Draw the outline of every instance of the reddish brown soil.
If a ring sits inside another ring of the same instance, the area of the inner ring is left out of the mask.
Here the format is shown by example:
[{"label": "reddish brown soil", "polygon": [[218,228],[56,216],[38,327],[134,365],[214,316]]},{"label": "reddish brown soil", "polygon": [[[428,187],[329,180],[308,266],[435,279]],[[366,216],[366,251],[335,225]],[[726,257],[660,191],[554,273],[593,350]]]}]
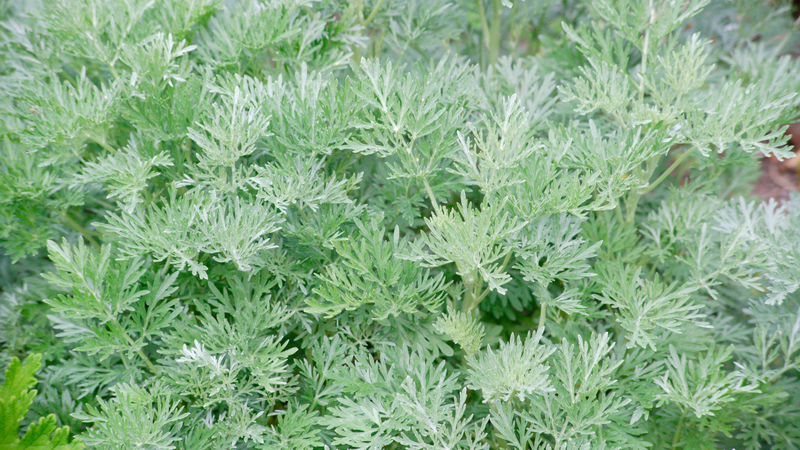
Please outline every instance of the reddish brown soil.
[{"label": "reddish brown soil", "polygon": [[[800,191],[800,150],[800,123],[796,123],[789,127],[789,132],[792,136],[792,142],[797,156],[793,159],[781,162],[774,158],[764,158],[762,161],[762,174],[752,194],[764,198],[788,199],[792,191]],[[800,0],[792,0],[794,6],[793,17],[797,18],[800,17]]]},{"label": "reddish brown soil", "polygon": [[762,174],[752,194],[766,199],[771,198],[782,200],[788,199],[791,192],[800,192],[800,174],[797,173],[800,168],[800,122],[791,126],[789,131],[792,135],[792,142],[798,154],[795,158],[783,161],[779,161],[775,158],[762,158]]}]

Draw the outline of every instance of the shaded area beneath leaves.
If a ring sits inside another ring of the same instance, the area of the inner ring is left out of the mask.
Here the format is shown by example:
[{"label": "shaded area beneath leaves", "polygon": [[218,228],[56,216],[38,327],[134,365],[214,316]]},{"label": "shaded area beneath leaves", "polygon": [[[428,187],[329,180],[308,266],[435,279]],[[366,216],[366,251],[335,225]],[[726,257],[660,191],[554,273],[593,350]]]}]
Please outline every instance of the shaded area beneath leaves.
[{"label": "shaded area beneath leaves", "polygon": [[777,200],[787,200],[792,192],[800,192],[800,175],[798,171],[800,168],[800,135],[800,123],[795,123],[788,130],[793,136],[791,140],[797,154],[799,155],[794,158],[783,161],[778,161],[775,157],[767,158],[763,158],[761,162],[762,168],[761,176],[751,194],[765,199],[774,198]]}]

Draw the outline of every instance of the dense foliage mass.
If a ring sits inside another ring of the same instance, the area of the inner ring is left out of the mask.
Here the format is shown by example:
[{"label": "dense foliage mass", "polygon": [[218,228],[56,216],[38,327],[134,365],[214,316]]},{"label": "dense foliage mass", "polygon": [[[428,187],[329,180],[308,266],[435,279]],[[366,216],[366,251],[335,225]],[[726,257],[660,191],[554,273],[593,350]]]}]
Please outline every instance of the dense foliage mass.
[{"label": "dense foliage mass", "polygon": [[755,0],[70,0],[4,1],[0,11],[0,363],[9,368],[0,391],[0,449],[458,449],[797,449],[800,443],[800,200],[759,202],[749,198],[762,155],[788,157],[784,126],[800,117],[800,62],[791,58],[798,26],[787,3]]}]

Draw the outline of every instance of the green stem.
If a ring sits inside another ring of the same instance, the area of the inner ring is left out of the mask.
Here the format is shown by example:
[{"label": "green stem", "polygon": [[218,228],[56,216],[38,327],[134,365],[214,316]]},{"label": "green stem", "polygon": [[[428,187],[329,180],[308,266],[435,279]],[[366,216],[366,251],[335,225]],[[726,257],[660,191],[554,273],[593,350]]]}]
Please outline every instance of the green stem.
[{"label": "green stem", "polygon": [[481,25],[484,47],[488,50],[490,46],[490,31],[488,23],[486,17],[483,0],[475,0],[475,4],[479,15],[479,20]]},{"label": "green stem", "polygon": [[416,44],[413,42],[409,42],[410,46],[416,51],[429,63],[432,61],[431,57],[421,48]]},{"label": "green stem", "polygon": [[[504,259],[500,269],[501,272],[504,271],[510,260],[510,258],[512,254],[513,253],[509,252]],[[487,287],[481,294],[477,299],[476,304],[478,304],[487,296],[490,291],[490,289],[487,285]]]},{"label": "green stem", "polygon": [[617,204],[616,209],[615,207],[615,212],[620,225],[624,224],[625,222],[621,212],[621,204]]},{"label": "green stem", "polygon": [[655,12],[653,8],[653,1],[649,0],[648,9],[650,13],[651,17],[648,21],[647,28],[645,31],[645,36],[643,44],[643,48],[642,65],[640,73],[639,96],[639,100],[643,102],[644,92],[644,76],[646,72],[647,66],[647,60],[649,48],[650,26],[652,23]]},{"label": "green stem", "polygon": [[426,178],[422,178],[423,183],[428,195],[432,205],[434,209],[437,214],[441,213],[439,206],[436,200],[430,185],[427,180]]},{"label": "green stem", "polygon": [[[151,371],[154,374],[159,374],[159,371],[151,361],[143,352],[140,348],[139,350],[138,348],[137,353],[144,361],[147,366]],[[130,337],[127,334],[125,335],[130,345],[134,345],[134,343]]]},{"label": "green stem", "polygon": [[506,270],[505,269],[509,262],[511,257],[512,253],[510,250],[504,259],[500,269],[500,271]]},{"label": "green stem", "polygon": [[677,425],[675,433],[672,440],[671,447],[673,448],[677,448],[677,444],[679,443],[681,434],[682,428],[684,424],[685,416],[685,409],[681,414],[679,421]]},{"label": "green stem", "polygon": [[170,268],[172,255],[171,254],[167,256],[167,257],[162,268],[158,271],[159,276],[162,277],[166,276],[166,274],[169,269]]},{"label": "green stem", "polygon": [[540,306],[540,310],[539,321],[537,329],[537,332],[541,330],[544,326],[546,319],[546,314],[547,304],[545,303],[541,303]]},{"label": "green stem", "polygon": [[78,84],[74,77],[73,77],[66,71],[62,71],[60,74],[66,78],[73,86],[77,88]]},{"label": "green stem", "polygon": [[625,202],[626,206],[626,210],[625,223],[628,224],[632,223],[635,218],[635,215],[639,200],[640,200],[643,195],[641,192],[635,192],[628,197]]},{"label": "green stem", "polygon": [[615,327],[617,333],[614,350],[617,360],[623,360],[626,352],[627,352],[627,348],[625,344],[626,330],[617,324],[615,322]]},{"label": "green stem", "polygon": [[403,47],[401,52],[398,55],[398,56],[395,61],[395,68],[399,71],[401,68],[401,63],[402,59],[410,44],[410,41],[406,41],[406,43]]},{"label": "green stem", "polygon": [[85,137],[95,143],[99,145],[108,151],[112,153],[116,153],[116,150],[103,140],[101,140],[91,135],[86,134]]},{"label": "green stem", "polygon": [[[141,349],[137,349],[136,352],[144,361],[147,366],[153,374],[159,374],[159,371],[147,356],[143,352]],[[113,323],[122,331],[125,338],[128,343],[133,348],[136,344],[121,325],[117,319],[109,314],[108,316]]]},{"label": "green stem", "polygon": [[490,291],[490,289],[488,286],[481,294],[477,299],[477,303],[479,303],[487,296]]},{"label": "green stem", "polygon": [[618,110],[614,110],[613,115],[618,122],[622,127],[622,128],[627,129],[628,127],[626,123],[620,114]]},{"label": "green stem", "polygon": [[371,57],[375,58],[379,58],[381,56],[383,43],[387,34],[385,30],[381,30],[378,35],[378,37],[373,43],[371,49]]},{"label": "green stem", "polygon": [[491,22],[489,47],[488,64],[490,66],[494,66],[497,62],[499,58],[500,48],[500,38],[502,14],[502,5],[501,0],[493,0],[493,4]]},{"label": "green stem", "polygon": [[110,70],[116,81],[120,81],[120,77],[118,73],[111,63],[106,62],[106,65]]},{"label": "green stem", "polygon": [[649,271],[647,279],[650,280],[652,279],[657,269],[658,265],[658,263],[657,262],[653,262]]},{"label": "green stem", "polygon": [[476,308],[479,303],[480,299],[478,294],[483,283],[479,276],[474,282],[466,286],[467,287],[462,307],[462,312],[469,313]]},{"label": "green stem", "polygon": [[371,22],[374,19],[378,12],[384,1],[385,0],[378,0],[368,17],[367,17],[363,23],[363,26],[366,28]]},{"label": "green stem", "polygon": [[99,235],[98,233],[88,230],[77,222],[64,212],[57,212],[64,220],[69,228],[81,234],[86,241],[93,247],[98,250],[102,249],[99,243],[91,235]]},{"label": "green stem", "polygon": [[773,52],[774,55],[779,55],[783,48],[790,38],[795,30],[797,29],[800,24],[800,17],[798,17],[793,24],[792,28],[788,31],[784,37],[774,49]]},{"label": "green stem", "polygon": [[[626,223],[632,223],[635,217],[635,213],[638,205],[638,201],[645,195],[651,191],[662,182],[691,155],[692,151],[688,150],[676,159],[670,167],[665,170],[655,181],[642,188],[637,189],[631,192],[625,201],[626,209]],[[642,180],[649,180],[659,163],[661,157],[659,156],[647,161],[647,167],[643,174]]]},{"label": "green stem", "polygon": [[691,155],[692,151],[688,150],[678,157],[669,168],[664,171],[660,177],[646,187],[641,190],[641,194],[645,194],[651,191],[667,178],[683,161]]}]

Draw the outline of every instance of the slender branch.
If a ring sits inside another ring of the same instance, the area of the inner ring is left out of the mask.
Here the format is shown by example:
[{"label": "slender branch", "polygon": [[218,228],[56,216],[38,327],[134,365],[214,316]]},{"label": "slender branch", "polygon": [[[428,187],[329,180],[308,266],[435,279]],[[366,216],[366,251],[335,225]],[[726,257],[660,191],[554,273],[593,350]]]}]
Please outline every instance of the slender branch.
[{"label": "slender branch", "polygon": [[537,332],[541,330],[544,326],[546,319],[546,315],[547,303],[541,303],[540,306],[540,310],[539,321],[537,329]]},{"label": "slender branch", "polygon": [[487,52],[490,47],[490,31],[488,23],[486,17],[483,0],[475,0],[476,9],[478,10],[479,18],[482,30],[482,34],[485,48],[486,48]]},{"label": "slender branch", "polygon": [[116,153],[116,150],[103,140],[101,140],[91,135],[87,134],[86,133],[85,137],[95,143],[99,145],[108,151],[112,153]]},{"label": "slender branch", "polygon": [[783,48],[790,38],[794,32],[800,25],[800,16],[794,22],[792,27],[787,31],[785,36],[781,40],[775,48],[774,47],[773,53],[775,56],[779,55]]},{"label": "slender branch", "polygon": [[613,115],[615,118],[623,128],[627,129],[628,127],[627,123],[624,120],[618,110],[614,110]]},{"label": "slender branch", "polygon": [[395,68],[398,72],[401,68],[401,62],[404,55],[410,45],[410,41],[406,41],[405,45],[403,46],[402,50],[398,55],[395,61]]},{"label": "slender branch", "polygon": [[[626,209],[626,223],[630,223],[634,220],[638,202],[642,197],[651,191],[662,182],[691,155],[692,151],[688,150],[676,159],[671,166],[664,171],[655,181],[642,188],[631,191],[625,201]],[[647,168],[642,179],[649,180],[658,164],[657,162],[651,159],[647,164]]]},{"label": "slender branch", "polygon": [[[159,374],[159,371],[149,358],[145,355],[141,349],[137,349],[136,351],[138,355],[142,358],[149,369],[155,374]],[[125,337],[130,346],[134,346],[135,344],[133,340],[125,332]],[[115,322],[119,325],[115,318],[114,322]]]},{"label": "slender branch", "polygon": [[653,21],[654,16],[655,12],[653,8],[653,1],[651,0],[649,2],[649,7],[650,17],[647,24],[647,28],[645,31],[645,36],[643,44],[643,48],[642,65],[640,73],[639,96],[639,100],[642,101],[644,96],[644,76],[646,72],[647,68],[647,62],[649,47],[650,31],[650,27]]},{"label": "slender branch", "polygon": [[440,207],[439,206],[436,200],[432,190],[426,178],[422,178],[423,183],[428,195],[434,209],[437,214],[441,213]]},{"label": "slender branch", "polygon": [[478,303],[484,299],[488,294],[490,292],[490,288],[488,286],[481,294],[477,299],[477,303]]},{"label": "slender branch", "polygon": [[476,308],[479,303],[478,297],[479,297],[478,293],[483,283],[482,279],[479,278],[469,285],[465,295],[464,302],[462,306],[462,311],[465,313],[469,313]]},{"label": "slender branch", "polygon": [[614,351],[616,356],[618,360],[623,360],[626,352],[627,352],[627,347],[625,344],[626,330],[617,324],[615,322],[615,328],[617,333],[615,343]]},{"label": "slender branch", "polygon": [[500,44],[500,38],[502,14],[502,5],[501,0],[493,0],[491,23],[488,62],[489,67],[496,64],[499,58]]},{"label": "slender branch", "polygon": [[410,41],[409,40],[409,45],[416,51],[429,63],[432,61],[431,57],[421,48],[415,43]]},{"label": "slender branch", "polygon": [[[487,285],[487,287],[476,300],[476,304],[478,304],[487,296],[490,291],[490,289]],[[500,271],[504,271],[508,263],[509,263],[512,252],[509,252],[506,256],[501,266]]]},{"label": "slender branch", "polygon": [[658,264],[654,262],[654,263],[651,264],[651,267],[649,271],[648,272],[648,276],[647,278],[648,280],[652,279],[652,278],[656,271],[658,266]]},{"label": "slender branch", "polygon": [[637,209],[639,201],[643,195],[643,193],[639,191],[640,192],[633,192],[627,197],[625,201],[626,209],[625,223],[628,224],[632,223],[635,218],[636,209]]},{"label": "slender branch", "polygon": [[669,168],[664,171],[660,177],[639,192],[646,194],[655,188],[669,176],[692,152],[690,149],[678,157]]},{"label": "slender branch", "polygon": [[363,23],[363,27],[367,27],[375,17],[377,14],[384,1],[385,0],[378,0],[368,17],[367,17]]},{"label": "slender branch", "polygon": [[377,39],[373,41],[373,44],[371,48],[371,55],[373,58],[377,58],[381,56],[383,43],[387,34],[386,30],[380,30]]},{"label": "slender branch", "polygon": [[512,253],[510,250],[504,259],[500,269],[500,271],[506,270],[505,269],[509,262],[511,257]]},{"label": "slender branch", "polygon": [[118,73],[114,67],[111,63],[106,62],[106,65],[110,70],[116,81],[120,81],[120,77]]},{"label": "slender branch", "polygon": [[679,443],[682,429],[685,419],[685,410],[682,410],[680,418],[675,431],[671,445],[672,448],[677,448],[677,444]]},{"label": "slender branch", "polygon": [[621,225],[625,223],[625,221],[622,215],[621,210],[621,205],[619,202],[615,208],[614,208],[618,220],[620,224]]},{"label": "slender branch", "polygon": [[60,75],[64,76],[73,86],[77,88],[78,84],[74,77],[72,77],[67,71],[64,71],[60,72]]},{"label": "slender branch", "polygon": [[101,245],[91,236],[100,234],[88,230],[64,212],[57,212],[64,220],[69,228],[81,234],[86,241],[90,243],[91,246],[100,251]]},{"label": "slender branch", "polygon": [[[107,312],[106,314],[110,321],[118,327],[122,332],[128,344],[132,347],[136,346],[135,342],[132,339],[127,333],[125,329],[119,322],[116,317]],[[159,374],[159,371],[156,367],[151,361],[143,352],[140,347],[136,352],[144,361],[147,366],[153,374]]]}]

